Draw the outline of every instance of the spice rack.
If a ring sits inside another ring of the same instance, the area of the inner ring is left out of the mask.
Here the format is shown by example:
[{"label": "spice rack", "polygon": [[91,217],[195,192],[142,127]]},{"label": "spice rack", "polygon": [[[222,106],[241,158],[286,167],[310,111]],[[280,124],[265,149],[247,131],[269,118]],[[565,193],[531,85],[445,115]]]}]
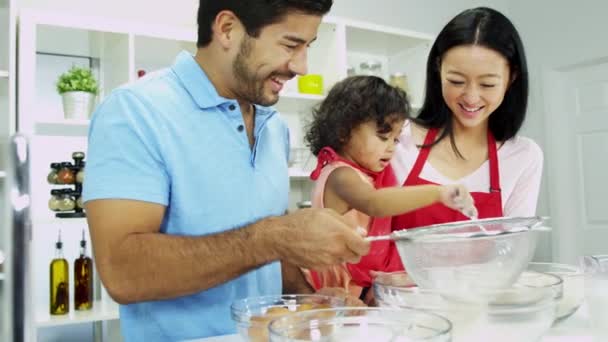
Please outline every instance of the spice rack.
[{"label": "spice rack", "polygon": [[82,183],[84,179],[85,157],[84,152],[74,152],[72,155],[73,162],[55,162],[50,165],[51,170],[47,177],[48,184],[70,186],[66,188],[55,188],[50,191],[51,197],[49,200],[49,209],[55,212],[56,218],[81,218],[86,216],[83,208],[82,197]]}]

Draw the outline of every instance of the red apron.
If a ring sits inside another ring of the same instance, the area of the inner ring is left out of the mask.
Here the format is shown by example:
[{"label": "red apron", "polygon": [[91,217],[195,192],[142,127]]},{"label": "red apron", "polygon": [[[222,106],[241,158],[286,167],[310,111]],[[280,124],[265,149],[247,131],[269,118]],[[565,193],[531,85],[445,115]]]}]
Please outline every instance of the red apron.
[{"label": "red apron", "polygon": [[[503,217],[500,183],[500,179],[496,144],[495,139],[489,130],[488,132],[488,153],[490,177],[490,188],[488,193],[482,192],[473,192],[471,193],[478,211],[478,218]],[[404,214],[393,217],[392,226],[392,230],[406,229],[436,224],[458,221],[467,220],[468,218],[458,211],[451,209],[440,203],[438,203]],[[426,147],[421,149],[413,168],[402,186],[436,184],[419,177],[421,172],[430,152],[430,148]],[[404,269],[394,243],[391,244],[390,269],[388,272],[393,271],[403,271]],[[438,129],[430,129],[425,137],[424,145],[429,145],[434,142],[438,133]]]}]

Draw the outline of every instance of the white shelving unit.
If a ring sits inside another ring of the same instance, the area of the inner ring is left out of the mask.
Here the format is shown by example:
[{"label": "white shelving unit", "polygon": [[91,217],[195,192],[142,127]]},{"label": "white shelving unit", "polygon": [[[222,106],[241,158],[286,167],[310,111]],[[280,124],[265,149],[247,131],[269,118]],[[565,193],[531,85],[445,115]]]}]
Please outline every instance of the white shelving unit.
[{"label": "white shelving unit", "polygon": [[[7,242],[13,241],[9,225],[8,212],[8,190],[9,186],[6,181],[8,161],[8,147],[9,137],[15,133],[16,127],[16,60],[17,56],[16,49],[17,26],[16,13],[16,0],[0,0],[0,250],[7,251]],[[4,280],[11,275],[6,273],[9,267],[5,264],[0,275],[0,312],[0,316],[6,312],[8,300]],[[7,334],[6,329],[10,329],[9,324],[0,324],[0,339]]]},{"label": "white shelving unit", "polygon": [[36,122],[34,131],[36,135],[49,136],[66,136],[87,137],[90,121],[91,120],[63,119],[56,119],[54,120],[45,120]]},{"label": "white shelving unit", "polygon": [[42,328],[60,326],[73,324],[92,323],[100,321],[116,320],[119,319],[119,306],[114,302],[103,300],[99,300],[94,302],[92,309],[87,311],[76,311],[71,309],[69,313],[65,315],[50,315],[47,307],[46,310],[39,309],[36,315],[36,328]]}]

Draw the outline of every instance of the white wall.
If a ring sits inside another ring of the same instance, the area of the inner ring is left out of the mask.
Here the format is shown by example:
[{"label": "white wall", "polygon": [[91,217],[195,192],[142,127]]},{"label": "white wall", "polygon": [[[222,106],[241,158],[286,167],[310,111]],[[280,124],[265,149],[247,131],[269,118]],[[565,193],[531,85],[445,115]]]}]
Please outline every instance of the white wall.
[{"label": "white wall", "polygon": [[481,6],[491,7],[503,12],[508,10],[508,0],[358,0],[334,0],[331,15],[341,16],[360,20],[369,21],[381,24],[419,31],[436,35],[450,19],[465,9]]},{"label": "white wall", "polygon": [[[524,134],[534,138],[542,147],[546,146],[546,132],[551,129],[551,122],[545,122],[545,101],[552,101],[543,97],[541,74],[542,68],[556,68],[591,60],[604,56],[608,56],[608,44],[605,36],[608,31],[608,23],[605,18],[608,13],[608,2],[601,0],[588,0],[581,2],[542,0],[529,1],[525,0],[510,0],[508,4],[508,13],[518,28],[523,39],[528,57],[531,86],[531,96],[527,119],[524,128]],[[539,214],[551,216],[551,209],[548,202],[552,192],[547,185],[547,180],[551,175],[551,170],[545,169],[543,187],[539,204]],[[540,247],[536,257],[547,259],[551,258],[551,246],[546,239]]]},{"label": "white wall", "polygon": [[[503,11],[507,10],[507,0],[376,0],[334,0],[334,5],[330,14],[340,16],[410,29],[433,34],[437,33],[445,23],[463,9],[479,6],[490,6]],[[106,0],[102,1],[82,0],[20,0],[20,7],[72,12],[100,16],[107,16],[118,19],[125,19],[185,27],[195,27],[198,4],[198,0],[175,0],[170,3],[159,1],[133,0]]]}]

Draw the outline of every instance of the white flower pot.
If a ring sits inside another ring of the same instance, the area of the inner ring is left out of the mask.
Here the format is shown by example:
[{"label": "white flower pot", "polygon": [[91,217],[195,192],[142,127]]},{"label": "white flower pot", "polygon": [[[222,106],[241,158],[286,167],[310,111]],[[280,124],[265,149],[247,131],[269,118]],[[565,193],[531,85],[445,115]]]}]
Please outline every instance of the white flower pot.
[{"label": "white flower pot", "polygon": [[91,114],[93,110],[95,99],[95,95],[89,92],[77,91],[65,92],[67,93],[62,94],[62,98],[64,113],[66,119],[89,119]]}]

